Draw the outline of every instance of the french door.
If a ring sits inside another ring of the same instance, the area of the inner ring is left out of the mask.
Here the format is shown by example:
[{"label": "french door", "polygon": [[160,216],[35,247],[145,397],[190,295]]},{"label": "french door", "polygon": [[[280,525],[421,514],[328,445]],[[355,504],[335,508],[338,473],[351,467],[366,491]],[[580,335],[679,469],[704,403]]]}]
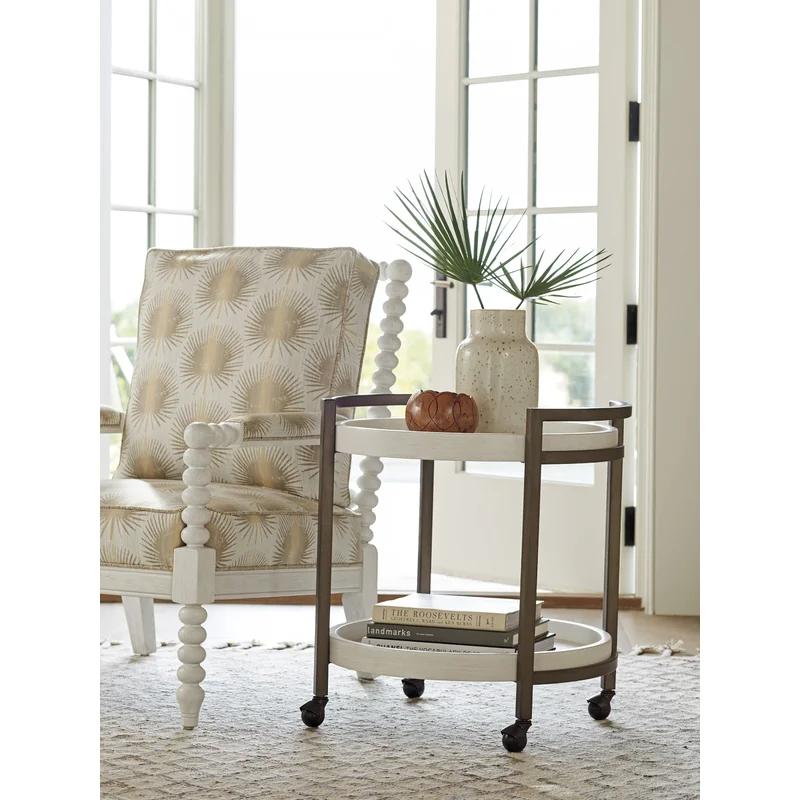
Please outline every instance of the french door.
[{"label": "french door", "polygon": [[[605,404],[612,399],[633,400],[635,348],[625,344],[625,304],[635,303],[635,145],[628,142],[628,101],[636,98],[636,26],[638,3],[627,0],[437,0],[437,42],[436,173],[466,174],[469,206],[475,207],[483,186],[508,199],[509,212],[521,218],[517,238],[538,239],[527,257],[602,248],[614,255],[599,281],[558,306],[527,306],[529,332],[540,350],[540,406]],[[518,585],[522,498],[522,464],[437,464],[436,478],[434,565],[435,572]],[[601,589],[606,465],[545,466],[542,505],[539,580],[541,588],[565,592],[595,592]],[[466,333],[472,300],[461,285],[444,289],[448,319],[433,344],[433,386],[452,389],[456,348]],[[623,548],[622,592],[633,592],[633,548]],[[633,436],[629,430],[625,505],[633,505]],[[482,291],[486,307],[512,308],[515,301],[488,287]]]}]

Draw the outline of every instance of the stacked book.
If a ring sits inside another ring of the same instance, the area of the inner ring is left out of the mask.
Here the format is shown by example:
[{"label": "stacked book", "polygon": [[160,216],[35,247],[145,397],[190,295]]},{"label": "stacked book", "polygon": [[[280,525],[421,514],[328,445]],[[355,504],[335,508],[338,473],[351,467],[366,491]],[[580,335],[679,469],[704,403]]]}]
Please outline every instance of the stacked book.
[{"label": "stacked book", "polygon": [[[411,594],[400,598],[378,603],[373,608],[373,618],[367,625],[367,634],[361,642],[383,647],[445,652],[470,652],[507,653],[517,649],[519,638],[519,601],[510,599],[430,594]],[[538,652],[555,649],[555,634],[548,630],[548,620],[541,618],[542,600],[536,603],[534,651]]]}]

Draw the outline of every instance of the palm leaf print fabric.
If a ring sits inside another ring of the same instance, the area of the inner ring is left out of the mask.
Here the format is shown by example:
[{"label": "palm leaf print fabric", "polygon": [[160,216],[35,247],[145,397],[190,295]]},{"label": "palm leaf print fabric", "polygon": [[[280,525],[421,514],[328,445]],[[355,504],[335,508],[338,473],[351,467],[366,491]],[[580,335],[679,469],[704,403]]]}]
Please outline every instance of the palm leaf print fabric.
[{"label": "palm leaf print fabric", "polygon": [[[211,484],[209,546],[216,549],[216,569],[263,569],[314,565],[316,553],[316,523],[317,507],[315,502],[283,491],[256,486]],[[100,495],[101,545],[101,563],[108,566],[150,569],[172,569],[174,549],[182,545],[180,536],[183,525],[181,518],[183,485],[181,481],[165,480],[113,479],[102,482]],[[349,509],[334,507],[333,564],[348,565],[360,563],[360,519]]]},{"label": "palm leaf print fabric", "polygon": [[[212,451],[213,484],[242,486],[288,495],[298,501],[316,501],[319,447],[314,444],[321,397],[357,391],[369,314],[379,272],[377,266],[352,249],[248,248],[214,248],[188,251],[152,250],[147,253],[144,286],[140,302],[137,357],[124,424],[120,462],[113,481],[105,484],[106,497],[101,539],[104,563],[169,568],[174,547],[180,543],[180,525],[164,518],[177,511],[145,504],[126,517],[125,481],[134,480],[181,486],[184,429],[191,421],[220,422],[232,418],[243,420],[247,439],[275,438],[279,433],[302,440],[302,446],[270,443]],[[315,505],[292,522],[279,522],[280,509],[273,508],[250,526],[232,523],[217,525],[218,567],[239,568],[306,563],[316,538]],[[349,457],[337,456],[335,504],[349,506]],[[351,524],[354,538],[341,546],[341,553],[359,559],[357,525]],[[253,545],[258,535],[274,540],[269,548]],[[274,422],[258,415],[281,414]],[[349,525],[337,523],[342,534]],[[133,513],[146,512],[146,521]]]}]

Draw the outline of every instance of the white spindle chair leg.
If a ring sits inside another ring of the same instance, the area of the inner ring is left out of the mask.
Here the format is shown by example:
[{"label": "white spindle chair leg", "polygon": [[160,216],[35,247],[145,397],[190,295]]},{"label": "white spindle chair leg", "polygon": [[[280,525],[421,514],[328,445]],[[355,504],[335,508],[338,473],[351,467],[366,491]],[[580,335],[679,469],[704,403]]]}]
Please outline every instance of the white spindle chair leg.
[{"label": "white spindle chair leg", "polygon": [[198,604],[187,604],[179,609],[179,619],[183,623],[177,634],[181,643],[178,654],[181,665],[178,669],[177,674],[180,684],[177,690],[177,698],[181,713],[184,729],[191,730],[198,724],[199,712],[205,696],[204,690],[200,685],[206,675],[202,665],[207,653],[202,645],[206,638],[206,632],[203,625],[207,618],[207,613],[204,607]]},{"label": "white spindle chair leg", "polygon": [[131,596],[122,596],[122,603],[125,615],[133,652],[139,655],[149,655],[155,652],[157,648],[156,643],[154,612],[154,603],[152,598]]},{"label": "white spindle chair leg", "polygon": [[187,427],[184,438],[187,446],[184,456],[186,468],[182,476],[186,487],[182,495],[185,506],[181,516],[186,525],[180,535],[185,546],[175,549],[174,558],[172,600],[183,605],[179,612],[179,619],[183,624],[179,631],[179,638],[182,644],[177,652],[181,664],[177,672],[180,685],[176,693],[184,728],[191,730],[197,725],[204,694],[201,684],[206,674],[202,666],[206,653],[202,645],[207,635],[203,625],[208,616],[203,604],[213,602],[216,553],[214,549],[205,546],[209,538],[207,526],[212,514],[207,506],[211,495],[208,485],[211,481],[211,446],[224,447],[235,443],[241,434],[239,426],[224,423],[219,425],[195,422]]}]

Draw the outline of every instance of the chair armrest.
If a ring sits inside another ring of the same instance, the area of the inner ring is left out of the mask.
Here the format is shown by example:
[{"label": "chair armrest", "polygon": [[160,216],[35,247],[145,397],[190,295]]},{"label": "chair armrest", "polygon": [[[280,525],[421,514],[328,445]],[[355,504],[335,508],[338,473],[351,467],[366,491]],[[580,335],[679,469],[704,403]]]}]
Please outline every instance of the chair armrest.
[{"label": "chair armrest", "polygon": [[[297,412],[293,413],[272,413],[243,415],[232,417],[220,423],[209,423],[193,422],[186,429],[184,439],[190,448],[221,448],[254,445],[283,445],[296,446],[319,443],[321,427],[321,414],[317,412]],[[337,420],[344,420],[349,417],[337,414]]]},{"label": "chair armrest", "polygon": [[187,446],[182,459],[186,467],[182,475],[185,488],[181,496],[186,506],[181,513],[181,518],[186,525],[181,534],[182,541],[189,547],[204,548],[210,536],[206,526],[211,518],[211,512],[208,508],[211,493],[209,487],[213,477],[211,466],[213,449],[262,444],[298,445],[310,443],[315,444],[320,442],[321,413],[273,413],[243,415],[230,418],[220,423],[192,422],[184,430],[184,441]]},{"label": "chair armrest", "polygon": [[123,427],[125,416],[125,412],[108,406],[100,405],[100,432],[109,434],[114,433],[121,433]]},{"label": "chair armrest", "polygon": [[[272,413],[243,415],[230,418],[225,422],[241,425],[242,433],[241,444],[310,444],[318,443],[321,430],[321,414],[317,412],[301,412],[299,413]],[[339,415],[336,420],[345,420],[347,416]]]}]

